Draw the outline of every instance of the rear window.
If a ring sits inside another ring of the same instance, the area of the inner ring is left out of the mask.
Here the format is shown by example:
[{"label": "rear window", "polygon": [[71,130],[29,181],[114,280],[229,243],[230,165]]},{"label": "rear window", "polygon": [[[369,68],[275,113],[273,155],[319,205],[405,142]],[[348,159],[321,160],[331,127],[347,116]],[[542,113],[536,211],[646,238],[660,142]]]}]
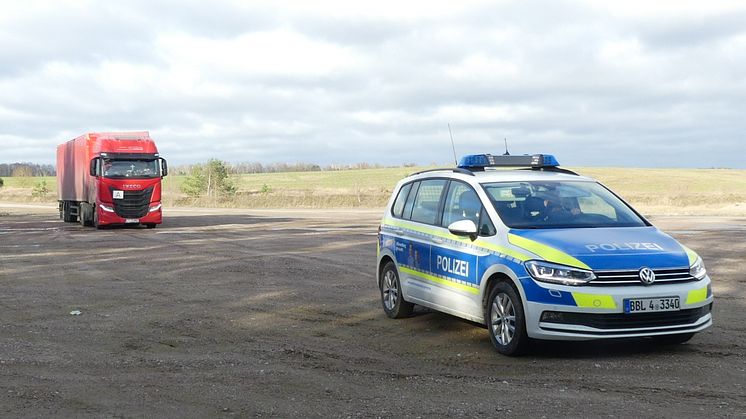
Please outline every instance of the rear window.
[{"label": "rear window", "polygon": [[407,197],[412,186],[412,183],[408,183],[401,188],[399,192],[392,208],[392,214],[396,217],[401,218]]}]

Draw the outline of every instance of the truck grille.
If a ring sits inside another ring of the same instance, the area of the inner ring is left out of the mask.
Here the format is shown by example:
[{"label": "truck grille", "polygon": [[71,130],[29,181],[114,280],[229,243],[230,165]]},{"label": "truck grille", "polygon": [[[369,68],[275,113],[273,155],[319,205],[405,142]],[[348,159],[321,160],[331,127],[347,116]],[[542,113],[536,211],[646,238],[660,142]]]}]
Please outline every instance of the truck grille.
[{"label": "truck grille", "polygon": [[689,325],[711,312],[711,304],[699,308],[688,309],[672,312],[643,313],[631,314],[592,314],[546,311],[542,313],[541,322],[558,324],[581,325],[605,330],[616,329],[652,328],[659,327]]},{"label": "truck grille", "polygon": [[113,201],[115,212],[117,215],[123,218],[139,218],[143,217],[147,214],[153,190],[152,186],[144,190],[136,191],[124,190],[124,199],[114,199]]},{"label": "truck grille", "polygon": [[[593,271],[597,278],[587,284],[590,286],[613,286],[636,285],[642,285],[639,276],[639,272],[635,270],[629,270],[627,271]],[[658,285],[696,281],[697,279],[691,276],[688,268],[677,268],[675,269],[655,269],[655,281],[652,286]]]}]

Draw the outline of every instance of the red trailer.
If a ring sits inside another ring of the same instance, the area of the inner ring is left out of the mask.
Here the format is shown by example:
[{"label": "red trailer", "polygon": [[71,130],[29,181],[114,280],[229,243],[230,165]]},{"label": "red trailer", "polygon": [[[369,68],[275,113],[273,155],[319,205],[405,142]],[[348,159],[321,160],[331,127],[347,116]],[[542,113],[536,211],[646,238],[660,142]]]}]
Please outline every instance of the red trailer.
[{"label": "red trailer", "polygon": [[83,225],[101,226],[123,224],[142,224],[151,229],[162,222],[161,179],[167,175],[167,163],[159,155],[155,144],[147,132],[123,132],[119,133],[88,133],[57,146],[57,175],[60,218],[67,222],[79,222]]}]

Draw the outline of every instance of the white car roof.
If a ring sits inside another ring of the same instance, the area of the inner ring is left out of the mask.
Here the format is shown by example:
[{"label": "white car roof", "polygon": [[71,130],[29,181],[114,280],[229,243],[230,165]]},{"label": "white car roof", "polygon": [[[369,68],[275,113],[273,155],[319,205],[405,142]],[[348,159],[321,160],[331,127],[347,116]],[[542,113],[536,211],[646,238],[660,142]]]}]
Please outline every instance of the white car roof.
[{"label": "white car roof", "polygon": [[474,176],[449,169],[443,169],[441,170],[434,170],[412,175],[406,178],[405,181],[417,179],[424,179],[436,177],[441,178],[445,177],[465,180],[471,182],[483,183],[502,182],[539,181],[576,181],[595,182],[593,178],[548,170],[507,170],[503,169],[479,171],[472,172]]}]

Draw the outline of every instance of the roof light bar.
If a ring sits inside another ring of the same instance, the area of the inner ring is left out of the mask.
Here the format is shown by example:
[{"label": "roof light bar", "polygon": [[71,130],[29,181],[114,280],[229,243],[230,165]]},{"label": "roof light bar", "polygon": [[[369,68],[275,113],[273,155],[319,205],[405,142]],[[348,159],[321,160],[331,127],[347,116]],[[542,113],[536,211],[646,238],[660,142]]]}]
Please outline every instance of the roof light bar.
[{"label": "roof light bar", "polygon": [[463,157],[459,163],[458,167],[468,169],[482,169],[486,167],[529,167],[533,168],[554,167],[560,166],[557,160],[553,155],[545,154],[541,154],[517,156],[512,156],[484,154],[468,155]]}]

